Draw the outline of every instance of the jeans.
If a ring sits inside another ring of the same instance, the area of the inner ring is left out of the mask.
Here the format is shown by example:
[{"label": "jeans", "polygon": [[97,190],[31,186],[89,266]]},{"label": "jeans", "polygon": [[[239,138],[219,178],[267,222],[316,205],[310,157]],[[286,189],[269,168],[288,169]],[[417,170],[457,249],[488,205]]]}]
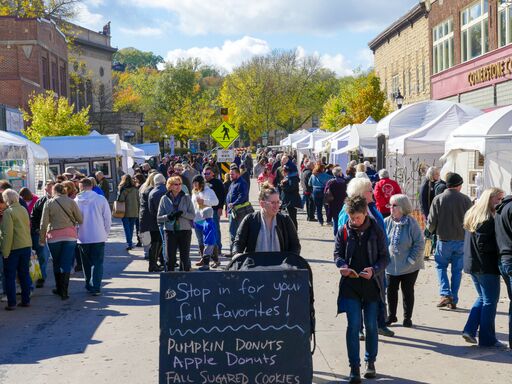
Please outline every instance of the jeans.
[{"label": "jeans", "polygon": [[346,334],[346,341],[350,367],[360,367],[360,348],[359,333],[361,326],[361,311],[363,311],[364,321],[366,329],[365,345],[366,349],[365,356],[365,361],[372,362],[376,361],[378,350],[378,328],[377,323],[378,301],[367,302],[354,299],[343,299],[347,301],[345,305],[348,324]]},{"label": "jeans", "polygon": [[25,248],[17,249],[11,251],[8,257],[3,259],[6,288],[6,293],[8,301],[8,306],[11,307],[16,306],[16,274],[18,274],[22,293],[21,294],[21,300],[22,304],[30,304],[30,294],[31,280],[29,272],[29,268],[31,253],[31,247],[27,247]]},{"label": "jeans", "polygon": [[313,197],[316,210],[316,214],[318,222],[323,225],[324,222],[323,217],[324,194],[322,190],[314,190],[313,193]]},{"label": "jeans", "polygon": [[85,281],[85,287],[90,293],[100,292],[103,273],[103,269],[105,245],[104,241],[99,243],[78,244],[82,259]]},{"label": "jeans", "polygon": [[77,245],[76,239],[75,241],[63,241],[48,243],[49,248],[52,256],[54,272],[55,271],[62,273],[70,273],[73,266],[73,262],[75,255],[75,249]]},{"label": "jeans", "polygon": [[489,274],[470,274],[477,292],[478,296],[470,311],[466,324],[463,331],[474,337],[479,329],[479,336],[478,340],[480,346],[493,346],[497,341],[495,333],[495,320],[500,291],[500,279],[499,275]]},{"label": "jeans", "polygon": [[177,254],[178,248],[180,255],[180,267],[182,271],[190,271],[191,267],[190,256],[190,248],[192,232],[191,230],[169,231],[166,230],[166,239],[168,260],[167,263],[167,269],[170,271],[174,271],[177,258]]},{"label": "jeans", "polygon": [[415,295],[414,297],[414,288],[419,272],[418,270],[414,272],[397,276],[387,275],[388,286],[387,289],[387,298],[390,318],[396,318],[398,302],[398,291],[401,284],[403,302],[404,318],[405,319],[411,320],[414,306]]},{"label": "jeans", "polygon": [[235,239],[237,230],[238,228],[238,222],[237,220],[233,218],[231,214],[228,214],[229,218],[229,223],[230,243],[230,251],[232,255],[233,247],[233,243]]},{"label": "jeans", "polygon": [[[440,296],[451,296],[456,305],[458,302],[458,293],[461,283],[463,264],[463,253],[464,241],[438,241],[436,245],[435,258],[436,266],[440,288]],[[448,277],[447,270],[450,263],[451,265],[451,282]]]},{"label": "jeans", "polygon": [[213,220],[214,220],[217,233],[217,245],[219,253],[219,255],[222,251],[221,231],[220,226],[220,217],[217,209],[214,209],[213,212]]},{"label": "jeans", "polygon": [[43,247],[39,243],[39,233],[35,233],[31,235],[32,239],[32,247],[35,251],[37,255],[42,275],[42,279],[46,281],[47,275],[47,266],[50,254],[50,252],[47,243]]},{"label": "jeans", "polygon": [[194,229],[196,237],[197,237],[198,245],[200,248],[204,247],[204,243],[203,232],[202,226],[197,225],[194,225]]},{"label": "jeans", "polygon": [[306,208],[307,214],[307,219],[311,221],[312,220],[315,218],[315,203],[312,194],[307,194],[309,195],[304,195]]},{"label": "jeans", "polygon": [[501,274],[506,286],[509,299],[509,347],[512,348],[512,264],[506,264],[500,263],[500,270]]},{"label": "jeans", "polygon": [[136,223],[139,220],[136,218],[122,218],[123,227],[125,234],[126,240],[128,247],[133,247],[133,237],[134,227]]}]

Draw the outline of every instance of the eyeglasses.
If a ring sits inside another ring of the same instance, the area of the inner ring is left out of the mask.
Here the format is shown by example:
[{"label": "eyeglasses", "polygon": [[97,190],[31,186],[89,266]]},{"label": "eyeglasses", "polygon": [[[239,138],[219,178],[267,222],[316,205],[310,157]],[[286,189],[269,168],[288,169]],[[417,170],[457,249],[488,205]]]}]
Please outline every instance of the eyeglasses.
[{"label": "eyeglasses", "polygon": [[394,204],[393,204],[390,206],[394,208],[395,207],[400,207],[398,205]]},{"label": "eyeglasses", "polygon": [[176,186],[180,186],[183,184],[181,183],[174,183],[171,185]]}]

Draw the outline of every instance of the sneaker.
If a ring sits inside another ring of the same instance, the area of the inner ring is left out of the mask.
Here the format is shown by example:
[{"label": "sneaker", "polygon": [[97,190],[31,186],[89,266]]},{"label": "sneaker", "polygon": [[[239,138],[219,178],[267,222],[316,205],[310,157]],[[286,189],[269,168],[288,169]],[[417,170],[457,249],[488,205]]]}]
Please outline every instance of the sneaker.
[{"label": "sneaker", "polygon": [[366,362],[366,367],[364,375],[365,378],[370,379],[375,378],[376,376],[376,371],[375,367],[374,362]]},{"label": "sneaker", "polygon": [[449,309],[453,310],[457,309],[457,305],[454,303],[452,302],[448,304],[447,307]]},{"label": "sneaker", "polygon": [[403,326],[409,328],[410,328],[414,325],[413,324],[411,319],[404,319],[403,322]]},{"label": "sneaker", "polygon": [[203,259],[202,258],[199,262],[195,263],[195,266],[200,267],[205,265],[205,263]]},{"label": "sneaker", "polygon": [[6,305],[5,310],[10,311],[12,311],[16,309],[16,306],[7,306]]},{"label": "sneaker", "polygon": [[348,382],[356,384],[357,383],[361,383],[360,368],[358,367],[351,367],[351,369]]},{"label": "sneaker", "polygon": [[363,331],[359,331],[359,340],[361,341],[365,341],[365,335]]},{"label": "sneaker", "polygon": [[386,327],[379,327],[378,332],[379,335],[390,337],[392,337],[396,334],[393,331]]},{"label": "sneaker", "polygon": [[462,336],[464,340],[468,343],[472,344],[476,344],[478,343],[476,338],[468,333],[467,332],[463,332]]},{"label": "sneaker", "polygon": [[491,346],[493,347],[502,349],[506,349],[507,347],[507,345],[499,341],[497,341]]},{"label": "sneaker", "polygon": [[210,263],[210,267],[215,269],[215,268],[219,267],[220,263],[219,261],[213,261]]},{"label": "sneaker", "polygon": [[134,248],[131,246],[127,246],[126,249],[128,251],[132,250]]},{"label": "sneaker", "polygon": [[392,324],[397,322],[398,320],[396,316],[388,316],[388,319],[385,324],[387,325],[385,326],[388,326]]},{"label": "sneaker", "polygon": [[448,296],[442,296],[440,301],[437,305],[438,309],[439,308],[445,307],[452,303],[452,298]]}]

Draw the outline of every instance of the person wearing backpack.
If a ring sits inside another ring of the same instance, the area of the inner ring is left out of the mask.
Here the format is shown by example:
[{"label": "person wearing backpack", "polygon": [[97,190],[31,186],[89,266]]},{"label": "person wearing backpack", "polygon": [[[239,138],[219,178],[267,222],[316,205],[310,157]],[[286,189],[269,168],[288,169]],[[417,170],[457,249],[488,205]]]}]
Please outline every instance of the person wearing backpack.
[{"label": "person wearing backpack", "polygon": [[348,324],[346,332],[346,344],[351,369],[349,379],[350,383],[361,383],[360,366],[360,350],[359,331],[361,326],[362,312],[366,329],[366,365],[365,378],[376,378],[375,362],[378,350],[378,328],[377,319],[379,308],[379,302],[384,300],[385,293],[384,274],[390,259],[386,243],[385,233],[374,219],[368,215],[368,206],[364,197],[357,195],[353,197],[348,197],[345,202],[345,209],[349,217],[348,222],[339,229],[336,237],[334,253],[334,261],[341,275],[338,298],[338,313],[346,312]]}]

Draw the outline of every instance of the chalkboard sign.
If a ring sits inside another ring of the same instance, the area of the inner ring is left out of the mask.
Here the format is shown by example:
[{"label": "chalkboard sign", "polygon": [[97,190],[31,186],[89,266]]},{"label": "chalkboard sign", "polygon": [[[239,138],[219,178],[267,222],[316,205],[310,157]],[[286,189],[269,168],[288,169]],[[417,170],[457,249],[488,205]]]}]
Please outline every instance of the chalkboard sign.
[{"label": "chalkboard sign", "polygon": [[309,340],[310,332],[308,272],[303,270],[288,271],[215,272],[189,273],[172,272],[161,274],[160,317],[160,384],[189,383],[263,384],[279,383],[288,384],[307,384],[312,382],[312,359]]}]

